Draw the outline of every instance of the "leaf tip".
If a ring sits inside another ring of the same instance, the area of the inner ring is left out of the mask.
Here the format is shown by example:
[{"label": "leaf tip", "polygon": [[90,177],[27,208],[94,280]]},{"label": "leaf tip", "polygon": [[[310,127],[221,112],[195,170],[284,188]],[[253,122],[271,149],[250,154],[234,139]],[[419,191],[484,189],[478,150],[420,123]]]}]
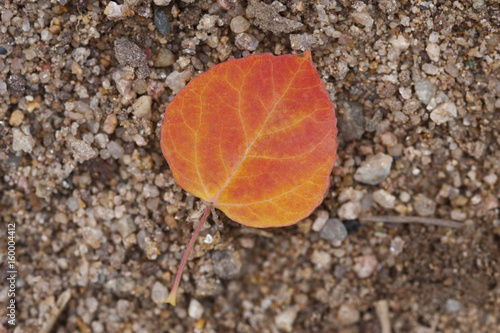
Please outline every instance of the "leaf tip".
[{"label": "leaf tip", "polygon": [[312,58],[310,49],[306,50],[302,55],[302,57],[309,58],[309,59]]}]

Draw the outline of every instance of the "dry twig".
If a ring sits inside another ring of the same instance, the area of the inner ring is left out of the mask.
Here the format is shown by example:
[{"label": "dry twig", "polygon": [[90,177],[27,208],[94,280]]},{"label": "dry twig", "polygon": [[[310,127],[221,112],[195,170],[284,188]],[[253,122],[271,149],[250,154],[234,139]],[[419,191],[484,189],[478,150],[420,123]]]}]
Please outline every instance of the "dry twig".
[{"label": "dry twig", "polygon": [[445,227],[454,228],[460,228],[464,224],[451,220],[443,219],[427,217],[411,216],[366,216],[364,217],[360,217],[359,220],[361,222],[373,222],[396,223],[418,223]]}]

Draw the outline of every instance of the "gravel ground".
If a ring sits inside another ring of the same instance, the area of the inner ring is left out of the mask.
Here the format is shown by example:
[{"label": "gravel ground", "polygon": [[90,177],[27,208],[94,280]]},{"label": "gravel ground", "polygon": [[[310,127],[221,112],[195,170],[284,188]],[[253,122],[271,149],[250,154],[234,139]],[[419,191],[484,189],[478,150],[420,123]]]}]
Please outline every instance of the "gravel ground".
[{"label": "gravel ground", "polygon": [[[2,282],[7,278],[7,224],[16,222],[16,329],[7,324],[8,285],[1,282],[0,332],[242,332],[500,332],[500,180],[500,6],[498,1],[394,0],[365,1],[329,0],[240,1],[236,0],[127,0],[114,2],[105,0],[0,0],[0,198]],[[194,250],[182,283],[177,308],[163,303],[202,206],[199,200],[186,194],[175,183],[159,148],[159,129],[166,106],[190,79],[227,59],[268,52],[277,55],[302,52],[311,48],[314,61],[335,105],[339,121],[339,156],[324,203],[307,219],[290,228],[260,230],[243,227],[221,215],[219,224],[210,220]],[[414,223],[361,223],[361,217],[385,215],[450,218],[463,224],[459,229]]]}]

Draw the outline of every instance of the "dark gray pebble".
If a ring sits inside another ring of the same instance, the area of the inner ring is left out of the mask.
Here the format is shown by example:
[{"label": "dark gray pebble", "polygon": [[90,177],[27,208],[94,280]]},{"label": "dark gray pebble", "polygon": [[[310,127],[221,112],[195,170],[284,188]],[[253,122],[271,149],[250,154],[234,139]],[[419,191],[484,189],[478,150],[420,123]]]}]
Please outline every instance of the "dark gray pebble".
[{"label": "dark gray pebble", "polygon": [[170,34],[171,28],[170,30],[169,20],[168,18],[163,11],[157,9],[154,13],[154,23],[159,32],[165,36],[167,36]]}]

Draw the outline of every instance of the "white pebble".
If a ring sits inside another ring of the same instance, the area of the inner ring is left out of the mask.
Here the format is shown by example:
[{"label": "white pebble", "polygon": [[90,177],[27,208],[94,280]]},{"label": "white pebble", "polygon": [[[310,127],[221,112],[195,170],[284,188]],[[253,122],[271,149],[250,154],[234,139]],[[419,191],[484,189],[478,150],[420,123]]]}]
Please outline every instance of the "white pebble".
[{"label": "white pebble", "polygon": [[166,6],[170,4],[171,0],[153,0],[154,4],[158,6]]},{"label": "white pebble", "polygon": [[174,71],[168,75],[165,81],[165,84],[172,90],[172,94],[175,95],[185,86],[185,82],[182,78],[181,74],[177,71]]},{"label": "white pebble", "polygon": [[396,48],[403,51],[407,49],[410,45],[410,43],[403,35],[399,35],[397,38],[394,36],[388,41]]},{"label": "white pebble", "polygon": [[369,158],[361,164],[361,165],[356,171],[354,177],[355,180],[362,183],[372,185],[376,185],[380,183],[387,178],[390,173],[391,168],[392,164],[392,157],[388,155],[382,153],[378,153],[378,154]]},{"label": "white pebble", "polygon": [[72,142],[71,143],[71,149],[73,150],[75,159],[76,160],[81,162],[82,161],[89,160],[97,156],[97,152],[91,147],[91,145],[83,140],[76,140]]},{"label": "white pebble", "polygon": [[13,144],[12,149],[15,151],[23,151],[29,153],[31,153],[34,145],[35,144],[35,140],[33,138],[30,133],[26,133],[22,131],[23,130],[17,128],[13,128],[12,132],[13,134]]},{"label": "white pebble", "polygon": [[392,240],[391,241],[390,250],[394,255],[398,255],[402,253],[405,242],[401,237],[397,236]]},{"label": "white pebble", "polygon": [[118,159],[123,156],[124,152],[124,150],[122,146],[115,141],[112,141],[108,143],[107,148],[109,152],[114,159]]},{"label": "white pebble", "polygon": [[218,16],[214,15],[205,14],[200,20],[198,25],[197,28],[199,30],[209,30],[213,28],[216,24],[218,20]]},{"label": "white pebble", "polygon": [[448,102],[440,105],[431,112],[430,117],[432,121],[439,125],[447,122],[457,117],[457,109],[454,103],[452,102]]},{"label": "white pebble", "polygon": [[370,28],[373,24],[374,21],[372,17],[366,12],[362,12],[356,11],[352,13],[352,15],[353,19],[358,23],[366,27],[366,28]]},{"label": "white pebble", "polygon": [[428,63],[426,63],[422,65],[422,69],[425,73],[430,75],[434,75],[438,74],[439,70],[439,67],[433,65]]},{"label": "white pebble", "polygon": [[312,230],[316,232],[318,232],[322,229],[329,217],[329,213],[325,210],[321,210],[317,212],[317,217],[314,222],[312,226]]},{"label": "white pebble", "polygon": [[188,316],[196,320],[200,319],[202,316],[204,311],[203,307],[200,302],[195,299],[192,299],[190,302],[188,310]]},{"label": "white pebble", "polygon": [[297,316],[298,311],[298,307],[291,307],[278,314],[275,318],[275,323],[278,328],[279,329],[286,332],[292,332],[293,324]]},{"label": "white pebble", "polygon": [[356,263],[353,268],[353,269],[358,277],[362,279],[369,277],[375,270],[378,264],[378,262],[377,258],[373,255],[364,255],[357,258],[358,259]]},{"label": "white pebble", "polygon": [[337,213],[338,213],[339,219],[344,220],[353,220],[357,218],[361,212],[361,204],[358,202],[347,202],[340,207]]},{"label": "white pebble", "polygon": [[429,36],[429,41],[433,43],[437,43],[439,40],[439,33],[435,32],[432,32]]},{"label": "white pebble", "polygon": [[161,283],[157,281],[154,284],[151,291],[151,298],[154,303],[159,304],[163,304],[168,296],[168,289]]},{"label": "white pebble", "polygon": [[104,11],[104,13],[107,17],[109,19],[114,21],[123,19],[134,15],[134,13],[129,9],[127,4],[119,5],[115,2],[114,1],[110,1],[106,7]]},{"label": "white pebble", "polygon": [[440,49],[437,43],[429,43],[426,48],[427,53],[431,60],[437,62],[439,61]]},{"label": "white pebble", "polygon": [[396,200],[395,196],[392,195],[386,191],[382,189],[375,191],[372,196],[374,201],[384,208],[389,209],[393,209],[395,205],[395,200]]},{"label": "white pebble", "polygon": [[359,322],[360,318],[360,314],[358,310],[351,306],[346,304],[342,304],[344,305],[341,305],[338,311],[337,316],[338,320],[342,326],[350,326]]},{"label": "white pebble", "polygon": [[139,118],[150,119],[151,117],[152,96],[144,95],[140,97],[133,103],[132,107],[134,115]]}]

